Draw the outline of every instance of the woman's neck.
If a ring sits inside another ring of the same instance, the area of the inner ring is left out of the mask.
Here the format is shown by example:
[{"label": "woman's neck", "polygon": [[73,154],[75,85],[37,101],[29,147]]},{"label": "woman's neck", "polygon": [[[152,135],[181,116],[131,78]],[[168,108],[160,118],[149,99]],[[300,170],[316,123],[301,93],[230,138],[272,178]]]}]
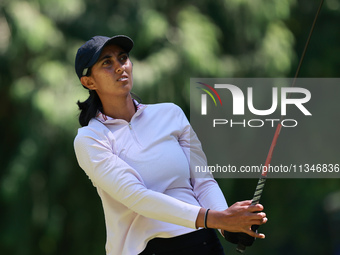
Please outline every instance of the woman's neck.
[{"label": "woman's neck", "polygon": [[106,115],[116,119],[123,119],[127,121],[128,122],[130,122],[133,115],[135,114],[136,110],[135,104],[134,104],[130,93],[129,95],[125,97],[115,98],[113,101],[112,99],[108,101],[104,102],[102,100],[103,109],[103,113]]}]

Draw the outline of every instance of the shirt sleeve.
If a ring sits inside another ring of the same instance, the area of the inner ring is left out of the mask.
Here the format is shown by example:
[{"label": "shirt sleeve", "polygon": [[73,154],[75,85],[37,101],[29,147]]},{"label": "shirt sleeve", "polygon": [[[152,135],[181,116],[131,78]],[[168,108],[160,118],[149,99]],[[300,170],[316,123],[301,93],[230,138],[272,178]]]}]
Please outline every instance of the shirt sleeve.
[{"label": "shirt sleeve", "polygon": [[219,211],[227,210],[228,206],[224,196],[221,190],[213,176],[210,172],[200,173],[195,172],[196,166],[202,167],[207,166],[207,160],[202,148],[201,144],[196,134],[192,128],[189,122],[180,107],[180,112],[178,116],[180,116],[180,122],[183,125],[182,130],[183,130],[179,138],[179,142],[189,162],[190,168],[191,178],[191,182],[193,186],[195,194],[200,204],[203,208],[207,208]]},{"label": "shirt sleeve", "polygon": [[74,142],[75,151],[78,162],[80,166],[90,178],[94,185],[98,187],[107,193],[114,199],[139,214],[151,218],[191,228],[196,228],[195,223],[200,207],[186,203],[166,195],[146,188],[140,175],[131,167],[112,152],[112,146],[109,139],[104,139],[102,134],[96,134],[97,130],[85,129],[84,128],[79,130],[78,134]]}]

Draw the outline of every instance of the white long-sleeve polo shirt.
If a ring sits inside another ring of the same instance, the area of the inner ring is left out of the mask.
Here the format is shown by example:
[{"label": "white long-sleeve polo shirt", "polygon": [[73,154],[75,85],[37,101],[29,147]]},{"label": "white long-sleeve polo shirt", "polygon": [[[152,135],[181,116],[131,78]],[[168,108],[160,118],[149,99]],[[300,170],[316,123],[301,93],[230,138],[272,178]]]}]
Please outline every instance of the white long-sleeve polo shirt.
[{"label": "white long-sleeve polo shirt", "polygon": [[201,207],[222,211],[228,207],[223,195],[215,180],[207,173],[195,173],[195,165],[203,166],[207,164],[201,145],[183,112],[179,107],[171,103],[149,105],[140,105],[129,123],[124,120],[111,118],[101,114],[89,122],[88,126],[80,128],[74,142],[76,156],[80,166],[90,178],[102,201],[104,212],[107,232],[106,253],[110,255],[127,254],[127,255],[138,254],[144,249],[148,241],[155,237],[171,237],[195,231],[195,224],[198,213]]}]

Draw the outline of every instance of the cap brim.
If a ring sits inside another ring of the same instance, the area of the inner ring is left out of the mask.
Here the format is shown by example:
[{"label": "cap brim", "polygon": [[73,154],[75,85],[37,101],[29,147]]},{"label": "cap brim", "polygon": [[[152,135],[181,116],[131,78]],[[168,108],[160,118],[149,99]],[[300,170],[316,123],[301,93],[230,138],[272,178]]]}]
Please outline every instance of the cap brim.
[{"label": "cap brim", "polygon": [[105,43],[103,47],[107,45],[111,45],[112,44],[120,46],[123,49],[128,53],[130,52],[133,47],[134,43],[133,43],[132,39],[127,36],[123,35],[118,35],[113,37],[112,37]]},{"label": "cap brim", "polygon": [[87,68],[88,68],[94,65],[97,61],[104,47],[108,45],[117,45],[121,47],[122,49],[128,53],[130,52],[133,47],[134,44],[132,39],[127,36],[123,35],[117,35],[110,38],[105,42],[103,44],[99,49],[93,56],[90,61]]}]

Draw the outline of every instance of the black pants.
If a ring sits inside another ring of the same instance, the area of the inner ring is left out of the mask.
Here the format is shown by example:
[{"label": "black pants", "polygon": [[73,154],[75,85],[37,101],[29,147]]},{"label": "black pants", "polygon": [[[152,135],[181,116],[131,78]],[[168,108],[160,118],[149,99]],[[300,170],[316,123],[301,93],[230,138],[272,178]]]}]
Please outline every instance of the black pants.
[{"label": "black pants", "polygon": [[190,233],[178,236],[171,238],[155,238],[149,241],[146,247],[143,252],[138,255],[186,255],[190,254],[197,255],[224,255],[223,248],[215,232],[215,230],[211,229],[202,229]]}]

